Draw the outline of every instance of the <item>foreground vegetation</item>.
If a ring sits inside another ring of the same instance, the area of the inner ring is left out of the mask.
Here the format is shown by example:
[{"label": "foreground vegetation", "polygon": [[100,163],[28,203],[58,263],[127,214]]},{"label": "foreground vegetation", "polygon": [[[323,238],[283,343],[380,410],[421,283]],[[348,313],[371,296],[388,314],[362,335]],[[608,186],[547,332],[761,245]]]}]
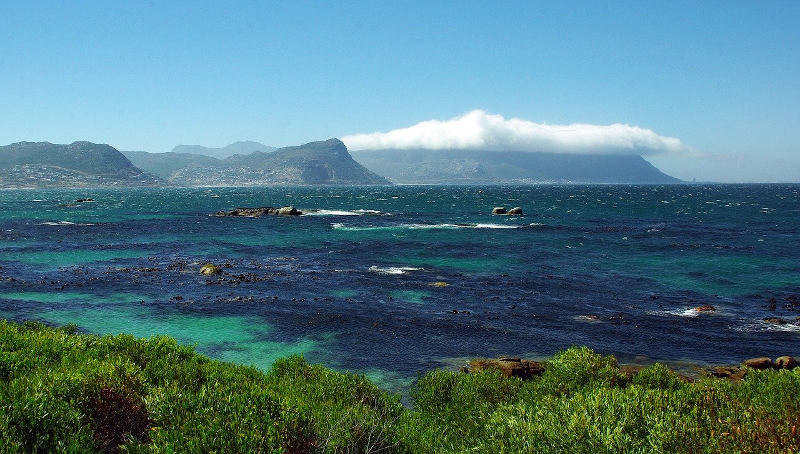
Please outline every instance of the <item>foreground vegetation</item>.
[{"label": "foreground vegetation", "polygon": [[587,452],[800,452],[800,367],[792,371],[751,371],[740,383],[710,378],[693,384],[682,381],[664,366],[654,365],[629,378],[621,374],[613,357],[601,356],[585,348],[571,348],[554,356],[541,376],[525,382],[493,372],[466,374],[437,370],[421,377],[411,392],[413,410],[402,406],[398,397],[381,392],[363,376],[335,372],[294,357],[278,361],[269,372],[211,360],[166,337],[139,339],[124,335],[100,337],[74,333],[74,326],[55,329],[32,323],[20,325],[0,321],[0,450],[7,452],[333,452]]}]

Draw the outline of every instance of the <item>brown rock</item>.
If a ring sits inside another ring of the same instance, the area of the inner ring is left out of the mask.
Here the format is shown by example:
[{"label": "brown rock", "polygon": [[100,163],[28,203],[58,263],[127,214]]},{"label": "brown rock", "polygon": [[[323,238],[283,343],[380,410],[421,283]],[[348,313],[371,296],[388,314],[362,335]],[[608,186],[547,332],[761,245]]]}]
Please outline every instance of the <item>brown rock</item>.
[{"label": "brown rock", "polygon": [[711,369],[707,370],[708,374],[714,377],[727,379],[736,381],[743,379],[746,374],[746,369],[735,366],[718,366]]},{"label": "brown rock", "polygon": [[784,325],[788,323],[789,322],[781,318],[775,317],[768,317],[763,319],[765,322],[774,324],[779,325]]},{"label": "brown rock", "polygon": [[523,215],[523,212],[521,207],[514,207],[507,212],[508,215]]},{"label": "brown rock", "polygon": [[535,361],[511,357],[494,359],[480,359],[468,361],[468,372],[472,373],[490,369],[499,370],[504,377],[516,377],[525,380],[541,375],[545,370],[544,365]]},{"label": "brown rock", "polygon": [[301,215],[302,213],[292,206],[286,206],[281,208],[277,211],[278,216],[279,215],[283,215],[284,216],[289,215],[294,216]]},{"label": "brown rock", "polygon": [[492,210],[492,214],[501,215],[507,214],[505,207],[496,207]]},{"label": "brown rock", "polygon": [[761,370],[772,369],[774,365],[771,359],[766,357],[761,357],[757,358],[752,358],[744,360],[742,363],[743,366]]},{"label": "brown rock", "polygon": [[716,311],[716,309],[713,305],[707,304],[696,307],[694,310],[698,312],[712,312]]},{"label": "brown rock", "polygon": [[780,356],[774,361],[775,368],[780,369],[786,369],[790,370],[800,365],[800,363],[794,357],[790,356]]},{"label": "brown rock", "polygon": [[208,263],[203,265],[200,269],[200,273],[205,275],[209,275],[218,274],[222,272],[222,269],[218,266],[212,263]]}]

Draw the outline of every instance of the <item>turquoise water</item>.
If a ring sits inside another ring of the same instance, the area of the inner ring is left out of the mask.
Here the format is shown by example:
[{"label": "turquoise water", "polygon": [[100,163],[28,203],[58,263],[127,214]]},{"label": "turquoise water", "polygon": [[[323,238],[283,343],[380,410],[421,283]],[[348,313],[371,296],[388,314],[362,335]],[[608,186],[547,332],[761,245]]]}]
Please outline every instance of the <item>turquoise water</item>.
[{"label": "turquoise water", "polygon": [[[76,323],[85,332],[173,336],[216,358],[268,368],[276,358],[295,353],[332,367],[363,372],[389,386],[404,386],[420,372],[475,356],[548,354],[577,343],[624,357],[645,355],[654,359],[735,362],[747,356],[798,354],[800,293],[800,185],[679,185],[675,186],[376,187],[69,190],[0,190],[0,316],[14,320],[34,319],[54,324]],[[212,216],[216,211],[242,207],[290,205],[315,213],[298,217],[233,218]],[[523,207],[523,217],[492,216],[492,207]],[[223,265],[224,274],[204,277],[198,269],[208,261]],[[704,303],[716,306],[717,312],[699,314],[691,309]],[[788,323],[774,326],[762,319],[779,316]],[[75,203],[89,197],[95,202]]]}]

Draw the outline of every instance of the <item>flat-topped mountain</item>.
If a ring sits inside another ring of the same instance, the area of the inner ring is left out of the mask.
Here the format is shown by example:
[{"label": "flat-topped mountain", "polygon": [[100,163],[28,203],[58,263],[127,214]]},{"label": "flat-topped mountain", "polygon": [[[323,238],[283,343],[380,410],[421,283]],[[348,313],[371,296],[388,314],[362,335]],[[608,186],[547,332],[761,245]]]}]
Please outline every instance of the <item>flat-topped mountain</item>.
[{"label": "flat-topped mountain", "polygon": [[17,187],[59,187],[154,186],[166,184],[163,180],[136,167],[119,151],[108,145],[82,141],[69,144],[54,144],[47,142],[20,142],[0,147],[0,187],[12,188]]},{"label": "flat-topped mountain", "polygon": [[207,147],[199,145],[177,145],[172,150],[173,153],[183,153],[201,155],[222,159],[238,154],[246,155],[255,151],[264,152],[274,151],[277,148],[253,141],[238,141],[226,146],[218,148],[212,147]]},{"label": "flat-topped mountain", "polygon": [[414,149],[410,150],[361,150],[350,153],[360,163],[397,183],[444,184],[516,184],[539,183],[631,183],[648,184],[677,183],[681,181],[665,174],[641,157],[634,155],[588,155],[533,152],[466,150],[437,150]]},{"label": "flat-topped mountain", "polygon": [[326,184],[331,185],[372,185],[391,184],[388,180],[370,171],[352,159],[345,145],[337,138],[264,152],[256,151],[246,154],[236,154],[223,159],[186,153],[159,153],[125,152],[129,159],[138,166],[159,176],[174,184],[186,186],[249,186]]}]

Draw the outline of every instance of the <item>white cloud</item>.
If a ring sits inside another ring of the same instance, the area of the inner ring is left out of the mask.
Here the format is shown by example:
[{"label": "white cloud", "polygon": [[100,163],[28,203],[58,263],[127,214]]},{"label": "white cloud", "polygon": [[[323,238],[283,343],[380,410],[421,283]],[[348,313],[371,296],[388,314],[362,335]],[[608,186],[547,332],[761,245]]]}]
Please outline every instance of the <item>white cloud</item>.
[{"label": "white cloud", "polygon": [[345,136],[341,139],[350,150],[379,149],[475,149],[501,151],[520,151],[589,154],[619,154],[648,155],[689,153],[693,151],[676,138],[661,136],[651,130],[625,124],[598,125],[584,124],[557,125],[541,124],[517,118],[506,119],[500,115],[490,114],[481,110],[474,110],[461,116],[446,121],[434,120],[424,121],[409,127],[389,131]]}]

